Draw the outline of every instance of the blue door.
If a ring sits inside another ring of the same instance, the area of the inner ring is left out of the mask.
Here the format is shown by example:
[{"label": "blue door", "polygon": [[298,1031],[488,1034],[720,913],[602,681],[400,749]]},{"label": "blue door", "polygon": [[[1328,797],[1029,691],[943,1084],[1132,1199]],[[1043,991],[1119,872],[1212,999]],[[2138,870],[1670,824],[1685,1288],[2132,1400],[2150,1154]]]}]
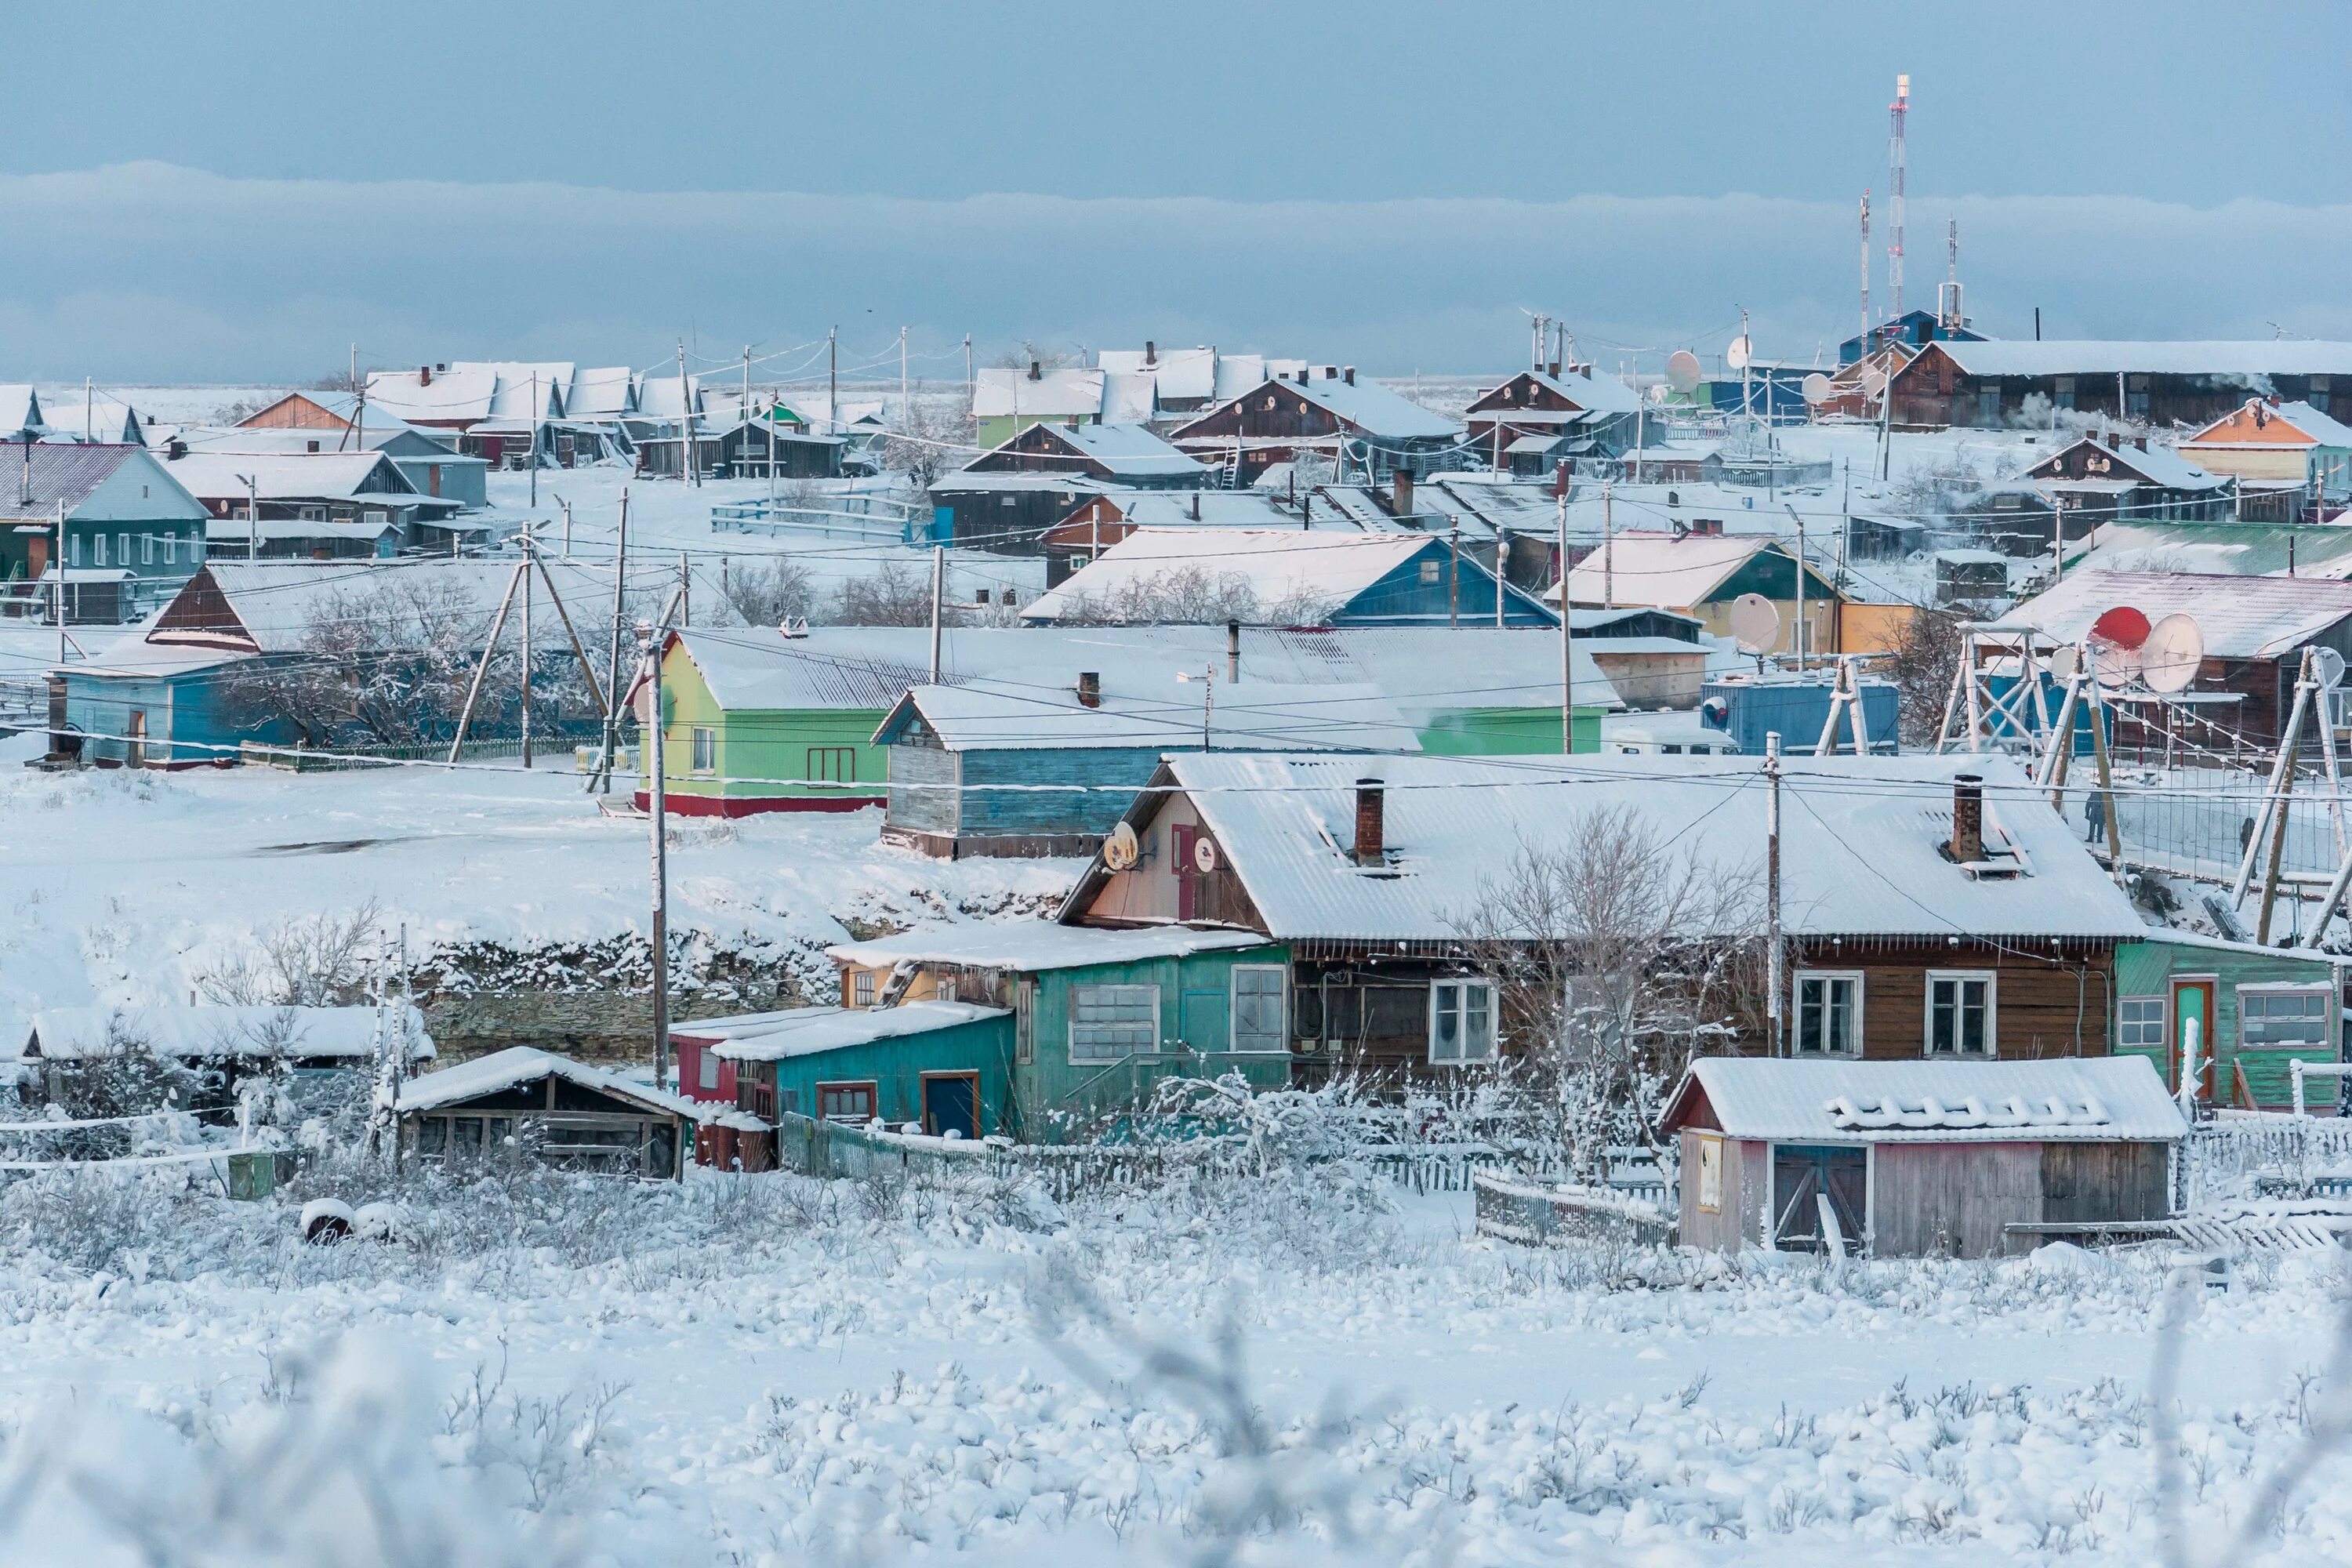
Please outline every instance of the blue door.
[{"label": "blue door", "polygon": [[967,1139],[978,1138],[977,1097],[977,1074],[926,1075],[922,1081],[924,1130],[934,1136],[944,1136],[951,1132]]}]

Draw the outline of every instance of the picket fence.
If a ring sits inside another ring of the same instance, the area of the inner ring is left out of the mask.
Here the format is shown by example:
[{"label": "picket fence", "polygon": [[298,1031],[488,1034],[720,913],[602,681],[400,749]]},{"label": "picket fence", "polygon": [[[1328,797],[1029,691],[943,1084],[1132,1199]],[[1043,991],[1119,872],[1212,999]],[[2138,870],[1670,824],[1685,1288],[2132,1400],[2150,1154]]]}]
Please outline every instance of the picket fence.
[{"label": "picket fence", "polygon": [[2251,1183],[2257,1191],[2297,1195],[2340,1194],[2352,1186],[2352,1120],[2264,1112],[2226,1110],[2192,1129],[2183,1152],[2180,1203],[2189,1209],[2227,1195],[2239,1195]]}]

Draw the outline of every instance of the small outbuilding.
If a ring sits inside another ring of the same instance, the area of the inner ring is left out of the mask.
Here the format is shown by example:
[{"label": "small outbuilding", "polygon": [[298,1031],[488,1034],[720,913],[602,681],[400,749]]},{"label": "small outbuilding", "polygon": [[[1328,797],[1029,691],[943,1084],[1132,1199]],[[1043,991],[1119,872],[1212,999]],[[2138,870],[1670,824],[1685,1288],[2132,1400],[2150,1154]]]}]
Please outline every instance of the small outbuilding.
[{"label": "small outbuilding", "polygon": [[2165,1218],[2169,1211],[2170,1158],[2188,1130],[2179,1110],[2144,1057],[1972,1063],[1708,1058],[1695,1062],[1670,1100],[1660,1126],[1680,1139],[1680,1236],[1684,1244],[1723,1253],[1748,1249],[1824,1251],[1835,1244],[1880,1257],[1985,1257],[2031,1249],[2045,1235]]},{"label": "small outbuilding", "polygon": [[520,1046],[401,1083],[394,1101],[402,1159],[436,1162],[525,1154],[552,1164],[599,1173],[678,1179],[699,1111],[691,1102],[646,1084],[545,1051]]}]

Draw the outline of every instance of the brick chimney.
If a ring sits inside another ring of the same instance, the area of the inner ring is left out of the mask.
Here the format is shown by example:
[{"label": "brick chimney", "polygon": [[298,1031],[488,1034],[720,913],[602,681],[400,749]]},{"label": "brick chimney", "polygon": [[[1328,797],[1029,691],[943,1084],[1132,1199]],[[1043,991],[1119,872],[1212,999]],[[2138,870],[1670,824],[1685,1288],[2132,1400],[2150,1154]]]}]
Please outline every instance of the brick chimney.
[{"label": "brick chimney", "polygon": [[419,372],[420,386],[429,386],[432,381],[433,370],[431,364],[420,365]]},{"label": "brick chimney", "polygon": [[1546,373],[1552,380],[1558,380],[1561,374],[1562,367],[1561,362],[1554,360],[1548,363],[1546,366]]},{"label": "brick chimney", "polygon": [[1391,501],[1394,514],[1401,517],[1412,515],[1415,500],[1415,477],[1410,468],[1399,468],[1392,474]]},{"label": "brick chimney", "polygon": [[1038,359],[1033,358],[1029,363],[1027,378],[1034,382],[1042,380],[1042,364]]},{"label": "brick chimney", "polygon": [[1098,709],[1100,705],[1100,677],[1098,672],[1082,672],[1077,677],[1076,693],[1080,706],[1090,709]]},{"label": "brick chimney", "polygon": [[1353,857],[1358,866],[1373,867],[1384,865],[1384,792],[1382,781],[1373,778],[1360,778],[1356,784],[1356,819]]},{"label": "brick chimney", "polygon": [[1355,383],[1355,366],[1348,365],[1343,368],[1343,378],[1346,384],[1352,386]]},{"label": "brick chimney", "polygon": [[1961,773],[1954,776],[1953,826],[1949,847],[1950,858],[1957,863],[1968,864],[1984,860],[1981,783],[1981,774]]}]

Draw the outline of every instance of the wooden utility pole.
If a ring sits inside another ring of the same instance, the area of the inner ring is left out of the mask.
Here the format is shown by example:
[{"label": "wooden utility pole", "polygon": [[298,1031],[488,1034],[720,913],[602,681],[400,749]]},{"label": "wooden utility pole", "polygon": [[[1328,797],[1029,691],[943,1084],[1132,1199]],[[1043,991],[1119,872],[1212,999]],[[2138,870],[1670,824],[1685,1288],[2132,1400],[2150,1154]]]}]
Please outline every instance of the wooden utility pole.
[{"label": "wooden utility pole", "polygon": [[1558,578],[1560,604],[1560,641],[1562,680],[1561,721],[1564,757],[1573,755],[1573,646],[1572,619],[1568,584],[1569,563],[1566,504],[1567,495],[1564,488],[1557,500],[1557,523]]},{"label": "wooden utility pole", "polygon": [[942,607],[944,571],[944,547],[935,544],[933,548],[933,564],[930,621],[929,684],[939,684],[941,673]]},{"label": "wooden utility pole", "polygon": [[523,562],[520,569],[521,580],[520,652],[520,762],[524,772],[532,767],[532,688],[533,671],[532,617],[532,569],[534,564],[533,538],[527,528],[522,534]]},{"label": "wooden utility pole", "polygon": [[1763,769],[1767,783],[1768,970],[1769,1014],[1772,1040],[1768,1055],[1778,1057],[1787,1049],[1784,1013],[1784,962],[1782,928],[1780,845],[1781,741],[1778,731],[1768,732]]},{"label": "wooden utility pole", "polygon": [[1458,629],[1460,601],[1460,552],[1458,521],[1449,530],[1449,629]]},{"label": "wooden utility pole", "polygon": [[[1613,608],[1613,521],[1612,481],[1604,479],[1603,488],[1604,536],[1603,552],[1603,609]],[[1566,603],[1565,573],[1563,569],[1563,605]]]},{"label": "wooden utility pole", "polygon": [[527,563],[518,564],[502,595],[487,637],[483,652],[471,679],[457,728],[445,761],[451,765],[457,763],[473,717],[492,657],[507,619],[519,584],[524,581]]},{"label": "wooden utility pole", "polygon": [[652,1015],[655,1080],[656,1089],[668,1089],[669,1059],[667,983],[665,728],[659,643],[663,640],[652,626],[640,622],[637,630],[643,663],[642,680],[649,697],[648,717],[641,727],[647,760],[651,903],[650,954],[652,973]]},{"label": "wooden utility pole", "polygon": [[541,406],[537,395],[537,374],[534,369],[530,377],[531,405],[531,436],[529,458],[530,471],[530,506],[535,510],[537,502],[537,483],[541,434]]},{"label": "wooden utility pole", "polygon": [[677,350],[680,399],[681,479],[698,489],[700,481],[695,450],[694,413],[690,386],[688,376],[684,346],[680,338]]},{"label": "wooden utility pole", "polygon": [[[2263,891],[2255,938],[2258,944],[2268,945],[2281,878],[2295,757],[2299,750],[2301,731],[2317,689],[2313,647],[2304,647],[2293,709],[2273,773],[2271,796],[2266,805],[2268,838]],[[2249,860],[2255,850],[2251,838],[2248,847]],[[2246,868],[2241,868],[2241,883],[2245,879]]]},{"label": "wooden utility pole", "polygon": [[628,492],[625,486],[620,501],[614,588],[613,601],[607,689],[612,695],[604,706],[602,752],[597,769],[589,781],[589,789],[609,795],[613,773],[618,762],[622,695],[619,684],[624,631]]},{"label": "wooden utility pole", "polygon": [[837,326],[828,331],[827,435],[837,435],[839,427],[837,387]]}]

